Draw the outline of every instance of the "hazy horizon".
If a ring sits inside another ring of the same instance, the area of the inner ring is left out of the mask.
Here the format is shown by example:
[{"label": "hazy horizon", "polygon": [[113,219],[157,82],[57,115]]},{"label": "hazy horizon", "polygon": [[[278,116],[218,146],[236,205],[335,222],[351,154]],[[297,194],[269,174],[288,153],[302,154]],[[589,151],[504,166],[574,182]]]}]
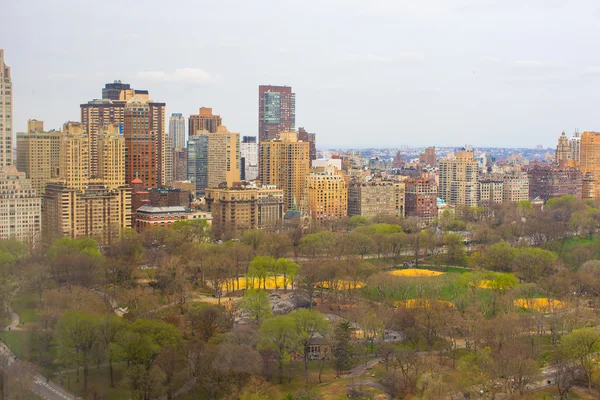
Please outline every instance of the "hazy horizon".
[{"label": "hazy horizon", "polygon": [[450,2],[439,0],[407,2],[376,0],[367,3],[356,0],[221,2],[202,3],[182,1],[171,7],[157,0],[144,1],[144,6],[112,0],[96,3],[61,0],[52,2],[6,0],[0,7],[5,20],[0,29],[6,62],[11,68],[14,91],[14,132],[25,131],[28,118],[44,119],[46,129],[57,128],[66,120],[79,120],[79,104],[98,98],[105,83],[119,80],[149,91],[152,99],[167,102],[167,116],[176,111],[188,117],[202,106],[212,107],[230,130],[255,137],[258,129],[258,84],[291,85],[296,94],[296,126],[317,133],[318,148],[349,148],[459,146],[467,143],[477,147],[554,147],[561,132],[599,130],[595,117],[600,88],[600,55],[593,52],[600,10],[593,1],[533,0],[518,2],[463,0]]}]

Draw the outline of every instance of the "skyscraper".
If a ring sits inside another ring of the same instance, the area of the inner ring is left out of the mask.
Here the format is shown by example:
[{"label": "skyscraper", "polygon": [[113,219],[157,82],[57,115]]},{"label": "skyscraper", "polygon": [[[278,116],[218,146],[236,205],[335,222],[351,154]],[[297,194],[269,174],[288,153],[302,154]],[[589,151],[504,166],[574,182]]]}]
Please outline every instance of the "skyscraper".
[{"label": "skyscraper", "polygon": [[180,113],[172,113],[169,119],[169,135],[172,141],[173,149],[181,149],[185,147],[185,117]]},{"label": "skyscraper", "polygon": [[119,80],[116,80],[112,83],[107,83],[102,90],[102,99],[115,100],[121,100],[121,91],[130,91],[131,89],[130,84],[123,83]]},{"label": "skyscraper", "polygon": [[189,137],[197,135],[199,131],[203,131],[204,130],[213,133],[217,132],[218,127],[222,124],[222,119],[220,115],[214,115],[212,112],[212,108],[202,107],[199,110],[199,114],[194,114],[190,115],[188,122],[189,126],[188,133]]},{"label": "skyscraper", "polygon": [[83,191],[89,183],[90,177],[90,173],[89,144],[87,135],[82,124],[77,122],[68,122],[63,125],[63,130],[60,136],[59,145],[59,164],[58,179],[64,183],[68,188]]},{"label": "skyscraper", "polygon": [[462,150],[455,153],[454,158],[443,159],[439,163],[439,197],[449,204],[459,206],[477,206],[477,200],[478,184],[477,186],[478,163],[474,158],[474,151]]},{"label": "skyscraper", "polygon": [[167,183],[167,158],[166,154],[167,148],[165,129],[165,103],[161,103],[149,101],[146,96],[136,96],[127,102],[124,112],[124,132],[126,151],[126,159],[125,163],[126,171],[126,182],[130,182],[138,176],[148,187],[158,187]]},{"label": "skyscraper", "polygon": [[330,165],[324,168],[318,168],[311,170],[306,179],[303,203],[303,207],[310,216],[316,221],[321,222],[336,220],[340,220],[348,215],[348,189],[344,176],[343,171],[339,170],[333,166]]},{"label": "skyscraper", "polygon": [[298,140],[303,141],[309,142],[310,146],[310,157],[311,161],[315,160],[317,159],[316,146],[316,134],[307,132],[304,127],[300,127],[298,130]]},{"label": "skyscraper", "polygon": [[240,144],[241,164],[241,180],[253,180],[257,179],[258,175],[258,144],[255,136],[243,136]]},{"label": "skyscraper", "polygon": [[579,169],[585,177],[588,174],[593,181],[592,189],[593,197],[600,197],[600,132],[586,132],[588,131],[582,133],[580,141],[580,152]]},{"label": "skyscraper", "polygon": [[0,168],[12,165],[12,97],[12,85],[10,69],[4,62],[4,53],[3,49],[0,49]]},{"label": "skyscraper", "polygon": [[284,211],[294,208],[294,204],[300,203],[303,197],[306,177],[308,175],[310,167],[310,148],[308,142],[300,142],[298,141],[296,132],[281,132],[279,139],[268,141],[264,141],[260,143],[259,164],[259,178],[262,185],[276,185],[278,189],[282,189],[284,194]]},{"label": "skyscraper", "polygon": [[240,140],[239,133],[230,133],[224,125],[218,127],[217,132],[213,133],[206,131],[199,131],[197,135],[189,137],[188,146],[188,177],[194,177],[196,180],[196,188],[197,193],[204,193],[205,188],[216,188],[223,184],[229,187],[235,182],[240,180]]},{"label": "skyscraper", "polygon": [[259,141],[267,141],[279,138],[280,132],[295,130],[295,93],[292,92],[292,88],[288,86],[282,86],[260,85],[259,90]]},{"label": "skyscraper", "polygon": [[46,185],[49,181],[58,177],[61,132],[53,130],[48,132],[44,131],[43,121],[31,120],[28,123],[28,132],[24,133],[17,133],[17,161],[16,165],[18,170],[25,173],[27,178],[30,179],[32,186],[40,196],[44,193]]},{"label": "skyscraper", "polygon": [[110,124],[103,127],[98,138],[98,164],[96,180],[100,182],[110,189],[115,189],[125,185],[125,141],[124,136],[120,133],[121,129],[119,124]]}]

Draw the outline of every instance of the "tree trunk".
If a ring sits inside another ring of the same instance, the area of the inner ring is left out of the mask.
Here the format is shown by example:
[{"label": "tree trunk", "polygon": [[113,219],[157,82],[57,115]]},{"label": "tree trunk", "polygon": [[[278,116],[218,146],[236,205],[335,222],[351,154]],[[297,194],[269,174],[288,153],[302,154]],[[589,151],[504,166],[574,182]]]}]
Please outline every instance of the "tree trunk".
[{"label": "tree trunk", "polygon": [[112,357],[109,357],[109,365],[110,383],[110,387],[113,388],[115,387],[114,382],[114,378],[112,362]]}]

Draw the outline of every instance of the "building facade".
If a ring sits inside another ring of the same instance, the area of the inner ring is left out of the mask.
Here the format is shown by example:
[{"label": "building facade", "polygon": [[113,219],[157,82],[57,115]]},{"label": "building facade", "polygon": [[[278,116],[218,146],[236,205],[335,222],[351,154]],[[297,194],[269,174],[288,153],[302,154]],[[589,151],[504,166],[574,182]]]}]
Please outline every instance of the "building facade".
[{"label": "building facade", "polygon": [[276,230],[281,228],[283,219],[283,191],[272,186],[259,187],[238,185],[227,189],[207,189],[205,200],[212,217],[213,231],[220,238],[224,233],[235,235],[246,230],[255,229],[267,229]]},{"label": "building facade", "polygon": [[241,158],[240,167],[240,172],[241,180],[246,180],[248,181],[258,179],[258,147],[257,138],[253,136],[243,136],[240,145],[240,154]]},{"label": "building facade", "polygon": [[206,131],[200,131],[194,136],[189,138],[188,145],[188,177],[195,178],[197,187],[197,194],[203,193],[206,188],[216,188],[222,185],[231,186],[240,179],[240,137],[239,133],[229,132],[225,126],[222,125],[217,128],[217,132],[213,133]]},{"label": "building facade", "polygon": [[308,142],[302,142],[298,141],[296,132],[281,132],[279,139],[268,141],[264,141],[259,144],[259,179],[262,185],[274,185],[283,191],[284,197],[284,211],[292,209],[295,203],[299,203],[302,200],[305,188],[306,178],[309,172],[310,160],[310,148]]},{"label": "building facade", "polygon": [[381,180],[374,180],[367,182],[352,182],[348,188],[348,216],[360,215],[372,218],[383,215],[399,217],[404,217],[405,201],[405,184],[401,182]]},{"label": "building facade", "polygon": [[122,92],[127,91],[132,91],[130,84],[123,83],[119,80],[115,80],[113,83],[109,83],[105,84],[105,86],[102,90],[102,99],[115,100],[120,100],[122,97]]},{"label": "building facade", "polygon": [[77,122],[68,122],[63,125],[63,129],[60,136],[59,149],[59,164],[58,179],[66,184],[67,188],[83,191],[89,183],[91,174],[90,167],[89,140],[82,124]]},{"label": "building facade", "polygon": [[131,189],[127,187],[122,187],[112,190],[103,185],[91,184],[83,192],[70,187],[61,182],[48,184],[43,198],[42,227],[42,234],[45,241],[51,243],[57,239],[65,237],[72,238],[91,237],[103,244],[109,244],[120,236],[124,228],[131,228]]},{"label": "building facade", "polygon": [[423,174],[419,179],[408,179],[406,182],[406,216],[413,216],[425,223],[430,223],[433,219],[437,218],[438,213],[437,200],[438,188],[435,179],[428,174]]},{"label": "building facade", "polygon": [[171,139],[173,148],[176,149],[185,148],[186,143],[185,132],[185,117],[180,113],[172,113],[169,119],[169,135]]},{"label": "building facade", "polygon": [[34,244],[38,242],[40,238],[41,224],[41,201],[24,172],[18,172],[16,166],[6,166],[0,168],[0,239],[15,239],[24,243]]},{"label": "building facade", "polygon": [[43,126],[43,121],[28,121],[28,132],[24,133],[17,133],[17,162],[16,164],[18,171],[25,173],[36,193],[41,196],[44,193],[46,184],[51,180],[58,178],[60,150],[60,131],[55,131],[45,132]]},{"label": "building facade", "polygon": [[478,185],[477,201],[479,205],[500,204],[503,202],[504,190],[504,180],[500,179],[483,179],[478,181],[477,185]]},{"label": "building facade", "polygon": [[260,142],[278,139],[281,132],[295,130],[295,93],[292,92],[292,88],[288,86],[281,86],[261,85],[259,88],[259,132],[258,137]]},{"label": "building facade", "polygon": [[13,92],[10,67],[5,64],[4,55],[4,50],[0,48],[0,168],[12,165],[13,137]]},{"label": "building facade", "polygon": [[201,107],[198,114],[193,114],[189,116],[188,122],[189,126],[188,133],[189,137],[196,136],[199,131],[207,131],[211,133],[216,133],[218,128],[218,127],[222,125],[222,119],[220,115],[214,115],[211,108]]},{"label": "building facade", "polygon": [[424,153],[419,154],[419,162],[420,162],[435,168],[437,166],[437,162],[436,153],[435,147],[429,147],[427,148],[426,148]]},{"label": "building facade", "polygon": [[580,154],[579,169],[583,174],[593,180],[593,187],[591,191],[594,198],[600,197],[600,132],[591,132],[587,131],[582,133],[580,141]]},{"label": "building facade", "polygon": [[208,224],[211,224],[212,220],[211,214],[204,211],[193,210],[186,207],[176,206],[155,207],[148,205],[144,205],[137,210],[136,214],[136,218],[134,226],[136,231],[140,233],[153,228],[158,227],[168,228],[178,221],[206,220]]},{"label": "building facade", "polygon": [[130,181],[137,177],[144,181],[148,187],[158,187],[167,183],[170,179],[167,162],[167,153],[168,149],[165,131],[165,103],[150,102],[145,97],[136,95],[128,101],[125,108],[124,123],[124,132],[126,151],[126,181]]},{"label": "building facade", "polygon": [[313,161],[317,159],[316,142],[316,134],[307,132],[304,127],[300,127],[299,129],[298,127],[298,140],[306,142],[309,142],[310,146],[310,160]]},{"label": "building facade", "polygon": [[529,180],[526,173],[520,173],[515,176],[505,177],[503,185],[503,203],[516,203],[520,201],[527,200],[529,199]]},{"label": "building facade", "polygon": [[305,191],[302,206],[308,215],[318,222],[322,222],[340,220],[348,216],[348,189],[346,180],[342,171],[332,166],[329,166],[324,168],[312,169],[306,178]]},{"label": "building facade", "polygon": [[529,198],[534,199],[539,198],[545,202],[549,199],[569,195],[573,196],[578,199],[582,199],[583,187],[583,175],[581,171],[573,168],[562,169],[546,166],[536,165],[529,169],[527,173],[529,181]]},{"label": "building facade", "polygon": [[474,155],[473,151],[462,150],[455,153],[455,157],[441,160],[439,163],[439,179],[438,196],[443,200],[450,205],[459,206],[477,206],[477,191],[478,162],[474,159]]},{"label": "building facade", "polygon": [[121,132],[121,126],[115,123],[103,126],[98,137],[97,156],[97,175],[90,178],[105,185],[111,190],[125,185],[125,157],[126,153],[125,144],[125,139]]},{"label": "building facade", "polygon": [[177,148],[173,150],[173,182],[182,181],[187,180],[187,148]]}]

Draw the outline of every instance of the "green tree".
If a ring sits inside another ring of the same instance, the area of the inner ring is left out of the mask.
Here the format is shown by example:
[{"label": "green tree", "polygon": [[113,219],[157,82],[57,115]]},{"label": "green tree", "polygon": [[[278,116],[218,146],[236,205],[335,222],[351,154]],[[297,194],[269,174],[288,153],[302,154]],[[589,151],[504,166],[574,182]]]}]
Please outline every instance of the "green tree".
[{"label": "green tree", "polygon": [[293,282],[299,269],[300,268],[298,264],[286,258],[279,258],[277,261],[278,269],[283,277],[284,290],[287,291],[288,284]]},{"label": "green tree", "polygon": [[336,377],[339,377],[342,372],[350,369],[352,365],[352,357],[351,346],[353,329],[350,322],[345,321],[337,324],[334,329],[332,348],[333,359],[336,370]]},{"label": "green tree", "polygon": [[89,365],[93,348],[99,338],[97,320],[95,316],[80,312],[67,312],[59,320],[57,326],[57,333],[60,352],[63,358],[70,357],[75,357],[76,365],[83,367],[84,388],[84,392],[87,393],[88,387],[88,379]]},{"label": "green tree", "polygon": [[588,379],[588,389],[591,390],[592,380],[592,376],[597,367],[597,362],[595,357],[600,349],[600,328],[583,328],[572,332],[562,337],[558,351],[558,357],[563,359],[576,361],[585,372]]},{"label": "green tree", "polygon": [[261,281],[262,281],[264,290],[266,290],[266,281],[269,275],[271,275],[277,260],[270,256],[256,256],[250,263],[247,276],[251,278],[253,282],[255,278],[258,279],[258,289],[260,289]]},{"label": "green tree", "polygon": [[451,265],[464,265],[466,261],[466,252],[462,235],[458,234],[451,233],[444,235],[443,239],[446,246],[447,253],[446,254],[447,263]]},{"label": "green tree", "polygon": [[110,387],[115,387],[113,367],[113,361],[117,352],[115,341],[120,332],[126,328],[126,324],[124,320],[111,313],[110,315],[106,316],[98,321],[98,339],[105,353],[109,366]]},{"label": "green tree", "polygon": [[306,383],[308,386],[308,365],[310,353],[310,347],[312,343],[316,338],[325,336],[329,328],[329,323],[323,314],[312,310],[302,309],[294,311],[290,314],[294,321],[296,330],[299,336],[299,343],[303,353],[303,358],[305,370]]},{"label": "green tree", "polygon": [[321,232],[306,235],[301,238],[299,244],[300,251],[308,258],[315,259],[326,255],[335,247],[335,236],[332,232],[326,231],[319,231]]},{"label": "green tree", "polygon": [[491,348],[487,347],[479,351],[471,353],[461,358],[458,363],[457,368],[459,375],[459,381],[462,387],[468,390],[474,390],[478,392],[482,391],[487,392],[491,391],[495,392],[496,366],[492,353]]},{"label": "green tree", "polygon": [[252,289],[248,289],[245,293],[240,303],[240,309],[254,317],[257,323],[261,319],[267,317],[271,315],[271,308],[269,300],[269,294],[265,291],[258,290]]},{"label": "green tree", "polygon": [[285,356],[297,350],[299,343],[299,337],[296,328],[296,321],[289,315],[281,315],[266,320],[261,324],[259,333],[260,335],[260,347],[264,349],[270,349],[274,351],[276,355],[279,374],[279,383],[283,383],[283,368]]},{"label": "green tree", "polygon": [[483,255],[482,263],[489,269],[500,272],[511,272],[511,267],[513,260],[517,254],[517,250],[512,247],[506,242],[499,242],[492,245],[487,249]]}]

